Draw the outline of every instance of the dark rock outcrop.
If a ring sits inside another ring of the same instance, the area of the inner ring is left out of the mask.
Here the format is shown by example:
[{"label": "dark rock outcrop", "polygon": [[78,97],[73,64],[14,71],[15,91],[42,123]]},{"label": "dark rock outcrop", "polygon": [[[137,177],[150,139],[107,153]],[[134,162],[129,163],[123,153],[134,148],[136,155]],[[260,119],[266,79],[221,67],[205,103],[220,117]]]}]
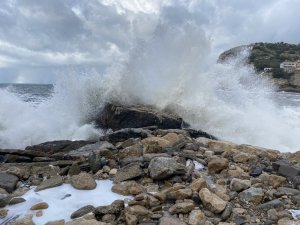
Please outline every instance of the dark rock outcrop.
[{"label": "dark rock outcrop", "polygon": [[182,118],[181,118],[176,115],[170,113],[164,112],[159,111],[150,106],[140,105],[129,106],[107,103],[103,109],[101,114],[98,120],[96,120],[96,124],[101,127],[107,129],[111,129],[116,130],[124,128],[140,128],[144,127],[155,126],[161,129],[174,129],[181,128],[183,122]]},{"label": "dark rock outcrop", "polygon": [[14,191],[16,187],[16,185],[19,179],[18,177],[12,174],[4,173],[1,172],[0,175],[0,188],[2,188],[6,190],[6,191],[10,193]]}]

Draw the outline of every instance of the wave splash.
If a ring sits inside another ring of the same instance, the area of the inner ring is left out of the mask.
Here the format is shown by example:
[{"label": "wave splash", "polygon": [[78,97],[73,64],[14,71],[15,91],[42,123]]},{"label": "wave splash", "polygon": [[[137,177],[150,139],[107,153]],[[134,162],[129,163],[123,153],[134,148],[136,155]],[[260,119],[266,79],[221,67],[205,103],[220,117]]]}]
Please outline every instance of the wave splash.
[{"label": "wave splash", "polygon": [[6,90],[0,90],[0,148],[22,148],[26,146],[52,140],[73,139],[90,139],[97,138],[102,131],[95,128],[92,122],[100,111],[106,101],[118,101],[125,104],[133,104],[137,103],[150,104],[162,109],[168,107],[178,114],[195,129],[201,129],[222,139],[240,143],[249,144],[286,151],[296,151],[300,146],[300,116],[298,108],[279,106],[274,99],[274,88],[267,79],[258,76],[251,66],[246,66],[245,61],[248,53],[247,49],[238,57],[223,64],[216,63],[215,57],[216,53],[210,36],[194,20],[182,18],[178,21],[163,17],[148,37],[134,43],[135,47],[129,51],[128,58],[124,63],[113,63],[103,75],[93,72],[84,75],[74,72],[65,75],[55,86],[52,98],[35,106],[24,102],[19,98]]}]

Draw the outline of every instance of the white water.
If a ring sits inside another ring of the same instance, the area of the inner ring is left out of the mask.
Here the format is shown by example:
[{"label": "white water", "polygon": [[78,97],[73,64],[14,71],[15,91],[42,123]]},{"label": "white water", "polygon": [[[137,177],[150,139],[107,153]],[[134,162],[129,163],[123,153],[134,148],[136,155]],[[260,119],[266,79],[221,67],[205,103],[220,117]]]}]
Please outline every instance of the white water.
[{"label": "white water", "polygon": [[214,47],[213,37],[186,12],[175,18],[165,9],[154,27],[151,19],[152,29],[148,28],[143,40],[138,40],[139,36],[131,39],[133,48],[131,49],[125,62],[114,63],[101,74],[94,72],[83,75],[75,71],[65,74],[55,87],[54,94],[51,99],[42,103],[36,107],[22,101],[17,97],[6,91],[0,91],[0,148],[20,148],[45,141],[63,139],[80,139],[95,138],[100,133],[89,123],[107,100],[116,100],[126,103],[139,103],[152,104],[162,109],[168,107],[174,110],[196,129],[201,129],[225,140],[277,149],[281,151],[295,151],[300,149],[300,115],[298,107],[280,106],[272,99],[274,91],[268,80],[264,80],[254,73],[252,68],[243,64],[247,51],[243,52],[240,57],[225,64],[216,64],[217,53]]}]

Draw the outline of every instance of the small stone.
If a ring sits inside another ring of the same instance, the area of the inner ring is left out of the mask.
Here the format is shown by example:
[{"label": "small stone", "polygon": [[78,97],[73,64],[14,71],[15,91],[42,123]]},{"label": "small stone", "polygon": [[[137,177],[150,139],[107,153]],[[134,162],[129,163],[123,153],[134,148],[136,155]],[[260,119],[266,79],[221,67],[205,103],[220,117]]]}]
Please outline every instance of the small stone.
[{"label": "small stone", "polygon": [[228,160],[223,158],[215,157],[213,159],[208,162],[208,169],[210,173],[219,173],[224,169],[228,168]]},{"label": "small stone", "polygon": [[85,215],[93,211],[94,211],[95,208],[91,205],[87,205],[87,206],[82,207],[71,214],[70,218],[73,219],[84,216]]},{"label": "small stone", "polygon": [[198,225],[203,222],[206,218],[204,214],[201,210],[195,210],[191,211],[191,212],[189,216],[189,220],[188,220],[190,225]]},{"label": "small stone", "polygon": [[230,189],[233,191],[237,191],[238,192],[246,189],[250,187],[251,185],[251,181],[249,180],[242,180],[237,178],[233,178],[231,181],[230,185]]},{"label": "small stone", "polygon": [[41,211],[37,211],[36,213],[36,217],[42,217],[43,215],[43,211],[39,210]]},{"label": "small stone", "polygon": [[75,188],[81,190],[91,190],[95,189],[97,185],[94,179],[90,174],[84,173],[80,173],[80,174],[72,176],[71,179],[71,185]]},{"label": "small stone", "polygon": [[191,198],[193,193],[191,189],[187,188],[185,189],[181,189],[167,193],[167,198],[180,200],[189,199]]},{"label": "small stone", "polygon": [[118,170],[114,168],[110,170],[109,173],[110,176],[115,176]]},{"label": "small stone", "polygon": [[5,218],[8,214],[8,209],[0,209],[0,219],[1,219]]},{"label": "small stone", "polygon": [[227,204],[227,202],[222,199],[215,194],[210,191],[206,188],[200,189],[199,196],[204,206],[209,210],[214,213],[221,213],[225,208]]},{"label": "small stone", "polygon": [[239,199],[245,203],[247,203],[251,202],[255,204],[255,205],[259,204],[262,200],[264,193],[262,188],[256,188],[252,187],[248,189],[247,189],[240,193],[239,194]]},{"label": "small stone", "polygon": [[40,210],[47,209],[49,207],[48,203],[44,202],[39,202],[41,203],[38,203],[34,205],[29,209],[33,210]]},{"label": "small stone", "polygon": [[183,213],[185,213],[183,214],[191,212],[195,207],[194,203],[192,202],[181,202],[183,203],[178,203],[174,205],[173,205],[169,208],[169,212],[172,214]]},{"label": "small stone", "polygon": [[63,184],[63,180],[61,176],[54,176],[49,179],[45,180],[38,186],[37,187],[35,190],[36,192],[50,188],[56,187],[61,185]]}]

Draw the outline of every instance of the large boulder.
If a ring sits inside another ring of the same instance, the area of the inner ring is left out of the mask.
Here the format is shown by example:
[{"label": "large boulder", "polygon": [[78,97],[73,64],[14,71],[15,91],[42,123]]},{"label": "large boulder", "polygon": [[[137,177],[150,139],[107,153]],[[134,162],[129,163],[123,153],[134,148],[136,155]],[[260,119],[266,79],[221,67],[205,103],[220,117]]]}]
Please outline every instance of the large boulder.
[{"label": "large boulder", "polygon": [[140,105],[126,106],[117,104],[107,103],[104,107],[100,116],[96,121],[97,125],[103,128],[116,130],[124,128],[139,128],[144,127],[155,126],[162,129],[176,129],[181,127],[183,120],[176,115],[170,113],[164,112],[159,111],[154,108],[150,106]]},{"label": "large boulder", "polygon": [[10,193],[14,191],[16,187],[16,185],[19,179],[18,177],[12,174],[4,173],[1,172],[0,175],[0,188],[2,188],[6,190],[6,191]]},{"label": "large boulder", "polygon": [[95,189],[97,185],[94,179],[90,174],[84,173],[80,173],[80,174],[72,176],[71,179],[71,184],[75,189],[84,190],[91,190]]},{"label": "large boulder", "polygon": [[153,179],[160,180],[168,178],[175,175],[184,175],[186,172],[186,167],[183,165],[177,162],[175,159],[166,157],[156,157],[151,160],[148,168],[150,173],[150,175]]}]

